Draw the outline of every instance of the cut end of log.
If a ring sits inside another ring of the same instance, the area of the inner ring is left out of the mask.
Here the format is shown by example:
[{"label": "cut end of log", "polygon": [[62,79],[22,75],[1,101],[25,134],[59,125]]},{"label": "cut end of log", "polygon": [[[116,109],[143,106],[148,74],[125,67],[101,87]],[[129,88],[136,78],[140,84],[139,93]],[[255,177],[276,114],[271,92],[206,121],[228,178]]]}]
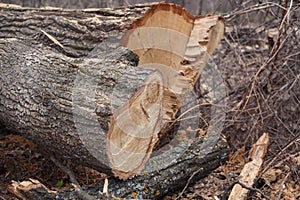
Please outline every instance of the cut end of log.
[{"label": "cut end of log", "polygon": [[109,158],[112,171],[115,175],[121,179],[127,179],[139,174],[143,168],[146,162],[149,158],[154,146],[157,142],[161,124],[160,125],[161,113],[161,104],[163,96],[163,84],[161,74],[157,71],[149,76],[142,87],[137,92],[132,95],[127,104],[125,104],[117,109],[111,119],[109,133],[108,131],[107,152]]},{"label": "cut end of log", "polygon": [[207,62],[207,60],[222,38],[224,33],[224,20],[217,15],[213,15],[197,18],[193,16],[186,10],[180,6],[174,4],[162,3],[158,3],[153,5],[148,12],[144,16],[133,23],[122,39],[121,44],[136,53],[139,57],[139,66],[145,65],[153,68],[157,71],[149,75],[144,85],[135,92],[127,103],[117,109],[111,119],[107,140],[107,152],[110,162],[110,166],[114,174],[121,179],[128,179],[140,173],[159,139],[164,134],[158,133],[161,131],[166,132],[166,126],[170,121],[174,119],[182,103],[192,89],[196,81]]},{"label": "cut end of log", "polygon": [[[159,2],[161,3],[154,4],[147,12],[143,17],[134,21],[131,25],[130,29],[138,28],[139,27],[157,27],[168,28],[168,26],[174,28],[180,32],[189,28],[185,27],[183,30],[182,27],[186,26],[186,24],[182,25],[181,26],[181,22],[187,23],[185,22],[187,22],[192,24],[195,18],[194,16],[189,13],[186,9],[180,6],[175,4],[169,3]],[[169,23],[171,22],[176,22],[176,29],[174,25],[175,24]]]}]

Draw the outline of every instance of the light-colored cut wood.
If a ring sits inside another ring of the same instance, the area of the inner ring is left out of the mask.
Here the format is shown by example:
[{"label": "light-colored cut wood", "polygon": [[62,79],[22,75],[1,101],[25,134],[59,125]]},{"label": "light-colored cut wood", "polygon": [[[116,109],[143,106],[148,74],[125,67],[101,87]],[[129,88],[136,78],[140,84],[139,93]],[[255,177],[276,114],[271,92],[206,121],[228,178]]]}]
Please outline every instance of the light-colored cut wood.
[{"label": "light-colored cut wood", "polygon": [[118,108],[111,119],[109,133],[108,131],[107,152],[110,161],[110,165],[115,175],[122,179],[126,179],[138,174],[143,168],[160,136],[167,131],[169,122],[174,119],[181,105],[193,87],[202,70],[206,64],[207,60],[223,36],[224,32],[224,21],[216,15],[197,18],[188,13],[185,9],[175,4],[160,3],[155,5],[140,19],[134,22],[129,30],[122,39],[122,45],[128,48],[134,52],[139,56],[139,66],[156,69],[154,73],[150,74],[144,85],[137,90],[126,104]]},{"label": "light-colored cut wood", "polygon": [[[249,187],[252,187],[253,184],[255,179],[260,171],[262,163],[263,163],[263,159],[267,151],[269,143],[269,137],[267,133],[263,133],[263,134],[253,146],[252,148],[249,156],[251,160],[250,162],[246,163],[240,175],[240,179],[239,181]],[[249,191],[248,189],[244,188],[239,184],[236,184],[233,188],[229,197],[229,200],[243,200],[247,198],[247,195]]]}]

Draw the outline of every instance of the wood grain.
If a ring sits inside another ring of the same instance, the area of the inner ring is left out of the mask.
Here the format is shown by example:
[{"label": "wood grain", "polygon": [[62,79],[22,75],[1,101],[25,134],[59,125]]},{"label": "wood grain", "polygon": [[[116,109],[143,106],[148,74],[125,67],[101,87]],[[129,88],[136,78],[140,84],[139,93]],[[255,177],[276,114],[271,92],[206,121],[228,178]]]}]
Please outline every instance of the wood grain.
[{"label": "wood grain", "polygon": [[223,36],[224,32],[224,21],[215,15],[197,18],[188,13],[185,9],[175,4],[160,3],[155,5],[141,18],[132,23],[131,27],[122,39],[122,45],[128,48],[134,52],[139,56],[139,66],[154,69],[157,71],[149,75],[149,78],[142,87],[137,90],[126,104],[118,108],[111,119],[107,144],[107,154],[109,155],[110,165],[115,175],[122,179],[130,178],[140,173],[149,157],[155,145],[168,129],[168,125],[175,117],[180,107],[194,86],[209,57]]}]

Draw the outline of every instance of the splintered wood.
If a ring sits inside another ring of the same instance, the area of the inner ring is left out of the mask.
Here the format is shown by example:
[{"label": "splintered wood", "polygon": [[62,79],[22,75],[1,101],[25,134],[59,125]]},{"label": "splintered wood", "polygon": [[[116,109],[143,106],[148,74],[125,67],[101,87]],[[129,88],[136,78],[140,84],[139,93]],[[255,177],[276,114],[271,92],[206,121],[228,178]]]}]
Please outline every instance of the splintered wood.
[{"label": "splintered wood", "polygon": [[122,45],[136,53],[139,57],[139,66],[157,70],[149,75],[142,86],[133,94],[127,103],[121,106],[116,110],[111,118],[110,127],[107,139],[107,154],[110,162],[110,166],[114,174],[121,179],[127,179],[139,174],[143,168],[160,136],[167,131],[167,124],[176,117],[175,116],[183,102],[193,87],[196,81],[206,64],[208,59],[222,38],[224,33],[224,21],[216,15],[196,18],[190,14],[183,8],[174,4],[160,3],[154,5],[142,18],[135,21],[122,40]]},{"label": "splintered wood", "polygon": [[[269,137],[267,133],[263,133],[263,134],[253,146],[250,153],[250,157],[251,161],[246,164],[245,165],[240,175],[240,177],[239,181],[244,184],[248,187],[252,187],[253,184],[255,179],[260,171],[262,163],[263,163],[263,159],[267,151],[269,143]],[[247,198],[247,195],[249,191],[248,189],[244,188],[239,184],[236,184],[233,188],[229,197],[229,200],[243,200]]]}]

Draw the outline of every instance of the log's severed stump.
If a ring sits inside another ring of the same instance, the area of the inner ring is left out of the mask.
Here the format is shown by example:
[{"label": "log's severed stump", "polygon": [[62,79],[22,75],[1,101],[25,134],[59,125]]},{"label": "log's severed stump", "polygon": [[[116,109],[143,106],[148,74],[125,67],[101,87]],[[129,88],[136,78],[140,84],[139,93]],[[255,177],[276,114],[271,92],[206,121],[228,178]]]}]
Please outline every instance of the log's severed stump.
[{"label": "log's severed stump", "polygon": [[141,67],[157,69],[155,73],[150,74],[143,86],[138,89],[132,96],[127,103],[119,107],[114,113],[110,123],[110,128],[108,133],[107,152],[110,161],[110,165],[115,175],[122,179],[126,179],[139,174],[147,161],[155,145],[168,129],[169,123],[173,120],[183,102],[194,86],[209,57],[212,53],[222,38],[224,33],[224,21],[216,15],[196,18],[191,15],[183,8],[173,4],[161,3],[153,6],[144,16],[133,23],[130,28],[122,39],[122,44],[136,53],[139,57],[139,66]]},{"label": "log's severed stump", "polygon": [[[219,137],[221,130],[217,128],[211,131],[217,140],[210,141],[210,136],[194,137],[187,142],[179,142],[177,146],[170,145],[171,151],[161,152],[154,149],[162,150],[157,145],[168,132],[176,114],[187,98],[209,57],[222,37],[224,26],[223,20],[215,15],[197,18],[192,16],[184,9],[173,4],[160,3],[151,5],[140,5],[127,8],[115,9],[66,10],[54,8],[37,9],[0,5],[0,124],[14,133],[20,134],[42,147],[45,151],[58,159],[66,159],[78,164],[93,168],[112,176],[109,180],[108,192],[118,197],[155,198],[182,188],[193,173],[193,180],[206,176],[228,156],[228,149],[225,141]],[[117,93],[123,104],[114,103],[114,93],[122,76],[126,84]],[[127,32],[122,38],[121,44],[128,48],[118,47],[123,31]],[[127,92],[127,88],[136,88],[135,92]],[[173,135],[179,135],[179,131],[174,129]],[[215,121],[215,126],[220,125]],[[218,114],[217,109],[213,112]]]}]

